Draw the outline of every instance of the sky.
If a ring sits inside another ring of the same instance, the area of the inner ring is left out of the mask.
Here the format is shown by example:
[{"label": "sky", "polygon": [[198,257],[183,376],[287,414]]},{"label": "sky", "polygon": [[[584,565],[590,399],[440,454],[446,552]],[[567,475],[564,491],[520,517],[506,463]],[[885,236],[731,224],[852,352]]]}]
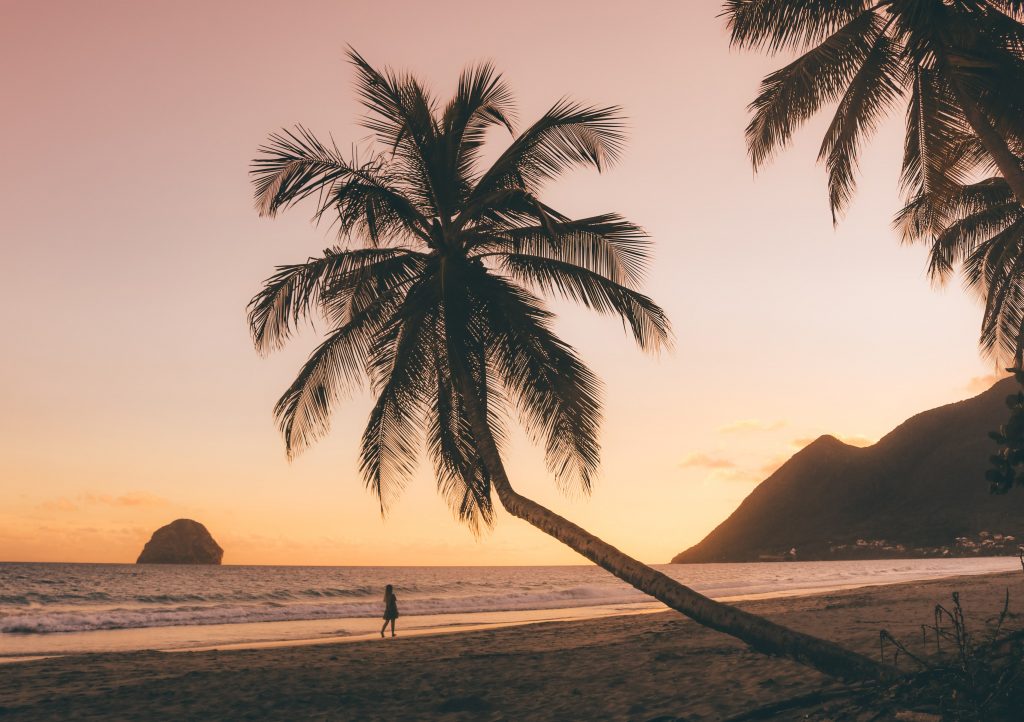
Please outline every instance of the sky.
[{"label": "sky", "polygon": [[182,516],[207,525],[231,564],[419,565],[572,564],[583,558],[503,511],[492,531],[477,537],[456,522],[436,490],[427,463],[385,520],[358,476],[358,440],[372,401],[363,395],[337,408],[331,435],[289,464],[270,410],[318,338],[309,331],[270,359],[254,353],[245,323],[245,304],[277,264],[300,262],[334,242],[327,230],[310,225],[308,207],[263,220],[253,208],[248,166],[268,133],[299,123],[346,146],[366,142],[344,49],[350,44],[375,65],[411,70],[445,98],[465,64],[492,59],[516,92],[520,119],[529,123],[565,94],[589,103],[622,105],[629,118],[629,142],[622,162],[606,173],[574,172],[546,190],[549,203],[580,217],[615,210],[648,229],[656,255],[645,290],[668,311],[677,337],[674,351],[654,358],[635,350],[617,322],[556,304],[558,328],[606,382],[601,475],[590,498],[561,495],[545,470],[541,453],[521,434],[513,437],[505,459],[513,486],[643,561],[665,562],[718,525],[761,480],[809,441],[826,432],[858,445],[870,444],[913,413],[974,395],[993,383],[993,366],[976,352],[980,305],[955,283],[936,290],[925,276],[925,249],[901,244],[890,222],[899,205],[900,111],[885,125],[861,158],[861,185],[847,216],[834,228],[817,151],[828,116],[810,122],[791,147],[755,176],[745,153],[743,131],[759,80],[784,60],[730,49],[719,1],[600,3],[314,0],[295,2],[37,2],[8,0],[0,29],[1,173],[0,286],[0,560],[132,562],[154,529]]}]

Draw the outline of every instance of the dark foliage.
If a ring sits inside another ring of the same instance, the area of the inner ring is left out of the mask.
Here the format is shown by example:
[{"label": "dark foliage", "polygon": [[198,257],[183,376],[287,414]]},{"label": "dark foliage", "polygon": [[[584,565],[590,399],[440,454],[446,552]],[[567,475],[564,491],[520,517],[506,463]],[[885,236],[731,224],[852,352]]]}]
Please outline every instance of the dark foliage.
[{"label": "dark foliage", "polygon": [[925,194],[916,198],[900,211],[895,220],[907,241],[926,243],[929,247],[929,274],[935,283],[944,284],[960,269],[965,286],[982,301],[984,307],[979,343],[983,353],[996,361],[1018,361],[1022,350],[1021,330],[1024,325],[1024,210],[1003,178],[993,177],[975,183],[948,188],[942,193]]},{"label": "dark foliage", "polygon": [[[549,469],[564,488],[588,491],[598,466],[601,382],[553,329],[554,317],[541,295],[561,297],[617,318],[642,348],[655,351],[670,341],[669,323],[662,309],[638,291],[648,260],[649,243],[642,229],[612,212],[574,220],[539,198],[545,184],[574,167],[606,168],[618,158],[624,141],[622,114],[617,107],[591,107],[562,98],[534,123],[517,134],[511,90],[489,63],[464,70],[453,98],[441,105],[412,75],[377,69],[351,50],[358,94],[377,145],[361,158],[347,156],[302,126],[272,134],[252,165],[257,209],[269,216],[304,200],[312,204],[314,221],[329,221],[340,239],[320,257],[278,268],[248,306],[254,345],[263,353],[282,347],[302,320],[322,319],[329,329],[274,409],[290,455],[299,452],[327,432],[332,410],[347,393],[368,383],[376,399],[362,439],[361,472],[384,511],[406,484],[424,447],[434,464],[438,487],[458,517],[476,529],[492,523],[491,479],[478,451],[465,406],[452,379],[453,368],[468,375],[484,399],[492,434],[501,442],[508,413],[515,413],[544,450]],[[511,142],[489,167],[480,162],[484,144],[491,131],[511,133]]]},{"label": "dark foliage", "polygon": [[[989,458],[993,466],[986,473],[986,478],[990,483],[990,491],[994,494],[1006,494],[1015,486],[1024,486],[1024,474],[1020,473],[1024,462],[1024,387],[1014,393],[1006,396],[1005,402],[1009,410],[1009,418],[998,430],[990,432],[989,437],[1000,446],[999,450]],[[1007,369],[1014,373],[1017,383],[1024,386],[1024,370],[1017,368]]]},{"label": "dark foliage", "polygon": [[774,52],[802,51],[802,55],[765,78],[757,98],[749,105],[754,115],[746,131],[749,153],[756,169],[787,144],[798,127],[826,106],[836,106],[818,156],[828,170],[829,198],[834,217],[844,212],[855,189],[859,150],[886,117],[902,104],[905,108],[906,135],[902,179],[909,198],[936,193],[965,182],[973,170],[990,166],[995,149],[978,139],[966,109],[978,109],[980,115],[1019,158],[1024,142],[1024,38],[1020,3],[1003,0],[884,0],[727,0],[724,9],[734,46]]}]

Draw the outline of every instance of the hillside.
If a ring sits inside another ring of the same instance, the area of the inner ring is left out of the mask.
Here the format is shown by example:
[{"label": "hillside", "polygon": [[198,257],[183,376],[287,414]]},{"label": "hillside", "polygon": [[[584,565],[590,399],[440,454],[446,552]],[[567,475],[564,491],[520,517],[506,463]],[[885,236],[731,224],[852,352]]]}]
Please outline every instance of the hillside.
[{"label": "hillside", "polygon": [[674,557],[672,563],[756,561],[765,558],[778,558],[795,548],[799,560],[1016,553],[1018,541],[1024,542],[1024,489],[1016,489],[1004,496],[992,496],[983,475],[996,445],[986,435],[1008,418],[1004,398],[1020,388],[1008,377],[978,396],[913,416],[870,447],[852,447],[831,436],[822,436],[800,451],[752,491],[742,504],[701,542]]}]

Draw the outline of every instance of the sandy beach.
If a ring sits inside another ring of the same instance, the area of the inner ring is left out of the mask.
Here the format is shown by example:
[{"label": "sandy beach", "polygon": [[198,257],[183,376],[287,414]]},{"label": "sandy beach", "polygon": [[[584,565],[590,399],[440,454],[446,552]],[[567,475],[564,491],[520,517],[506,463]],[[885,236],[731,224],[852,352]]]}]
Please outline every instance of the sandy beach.
[{"label": "sandy beach", "polygon": [[[123,719],[524,720],[648,720],[664,716],[693,720],[720,720],[772,702],[821,689],[831,681],[799,665],[754,653],[733,639],[705,629],[676,614],[667,612],[583,621],[535,624],[482,631],[348,643],[227,651],[105,654],[47,659],[8,665],[0,669],[0,718],[7,720]],[[1024,616],[1024,574],[1010,573],[855,589],[807,596],[744,602],[744,607],[801,630],[826,637],[863,652],[878,655],[878,631],[885,627],[916,653],[931,649],[921,641],[920,624],[930,622],[935,603],[948,603],[952,592],[958,589],[972,629],[980,632],[999,612],[1007,588],[1011,596],[1010,629],[1019,627]]]}]

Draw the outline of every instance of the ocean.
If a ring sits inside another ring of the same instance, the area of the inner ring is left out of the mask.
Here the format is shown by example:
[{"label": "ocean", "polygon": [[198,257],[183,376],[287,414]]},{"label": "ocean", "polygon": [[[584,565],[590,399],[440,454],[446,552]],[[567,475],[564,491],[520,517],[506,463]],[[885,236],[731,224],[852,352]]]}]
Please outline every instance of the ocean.
[{"label": "ocean", "polygon": [[[393,584],[401,614],[398,624],[399,634],[419,634],[539,621],[655,611],[665,607],[594,566],[477,567],[375,567],[201,566],[106,564],[0,563],[0,662],[45,655],[148,649],[176,650],[254,646],[370,638],[379,633],[385,584]],[[843,588],[1021,569],[1017,558],[990,558],[679,565],[656,565],[664,573],[715,599],[732,599],[799,594]]]}]

